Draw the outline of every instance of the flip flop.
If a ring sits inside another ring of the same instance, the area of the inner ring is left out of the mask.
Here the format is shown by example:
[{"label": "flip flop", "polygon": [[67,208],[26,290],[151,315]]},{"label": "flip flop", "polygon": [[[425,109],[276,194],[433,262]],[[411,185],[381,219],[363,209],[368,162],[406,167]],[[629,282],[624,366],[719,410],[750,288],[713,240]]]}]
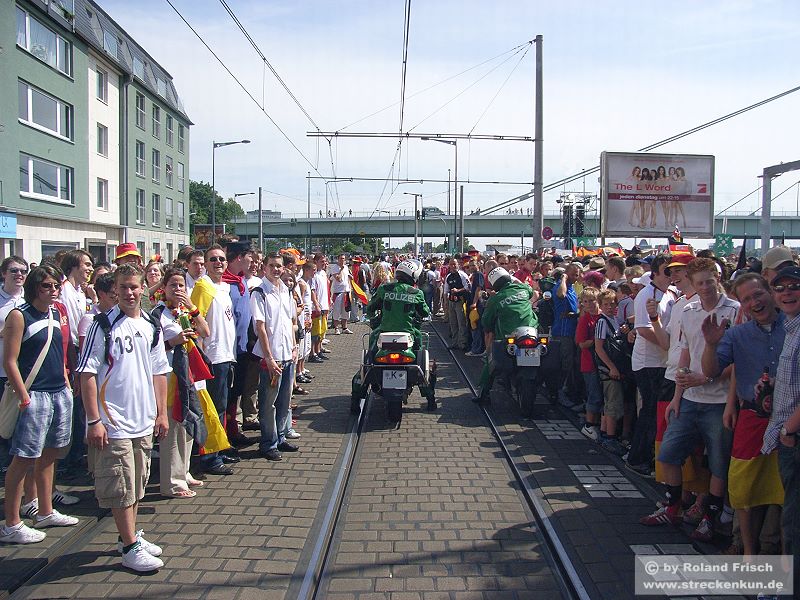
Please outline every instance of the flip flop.
[{"label": "flip flop", "polygon": [[162,496],[169,498],[176,498],[180,499],[191,498],[195,497],[198,494],[192,490],[182,490],[171,494],[162,494]]},{"label": "flip flop", "polygon": [[193,480],[187,480],[189,487],[204,487],[205,483],[203,481],[197,480],[191,479]]}]

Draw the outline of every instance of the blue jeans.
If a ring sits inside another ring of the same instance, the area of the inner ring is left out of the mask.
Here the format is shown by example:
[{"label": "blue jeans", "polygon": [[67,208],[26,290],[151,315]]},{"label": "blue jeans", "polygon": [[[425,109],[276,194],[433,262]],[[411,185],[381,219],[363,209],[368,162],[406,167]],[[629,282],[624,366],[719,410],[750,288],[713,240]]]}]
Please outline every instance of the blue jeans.
[{"label": "blue jeans", "polygon": [[603,412],[603,407],[604,397],[601,383],[597,371],[582,373],[586,389],[587,396],[586,405],[586,411],[599,415]]},{"label": "blue jeans", "polygon": [[794,573],[794,582],[795,590],[800,589],[800,552],[800,466],[797,456],[798,448],[785,446],[779,442],[778,451],[779,470],[784,489],[784,502],[782,514],[782,527],[786,553],[793,555]]},{"label": "blue jeans", "polygon": [[[221,423],[224,427],[224,422],[230,385],[229,381],[234,362],[225,362],[213,364],[211,369],[214,378],[207,381],[207,390],[217,412]],[[201,456],[201,463],[205,469],[210,469],[222,464],[222,460],[217,453],[211,453]]]},{"label": "blue jeans", "polygon": [[291,426],[291,413],[289,409],[294,380],[294,361],[288,361],[279,361],[282,371],[275,386],[270,386],[271,378],[270,373],[265,370],[261,370],[258,393],[258,415],[261,432],[261,440],[258,449],[263,452],[277,448],[277,446],[285,441],[285,437]]},{"label": "blue jeans", "polygon": [[482,354],[485,350],[485,345],[484,332],[482,326],[479,321],[475,329],[471,329],[471,334],[472,338],[471,345],[471,353],[476,354]]}]

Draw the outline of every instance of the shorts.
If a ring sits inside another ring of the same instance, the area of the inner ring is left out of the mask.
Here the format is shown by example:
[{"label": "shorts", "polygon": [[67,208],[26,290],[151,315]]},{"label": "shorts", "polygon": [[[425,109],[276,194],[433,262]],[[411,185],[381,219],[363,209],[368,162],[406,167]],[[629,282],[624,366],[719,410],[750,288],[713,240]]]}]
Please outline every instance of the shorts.
[{"label": "shorts", "polygon": [[328,329],[327,325],[327,311],[321,313],[320,317],[312,317],[312,326],[311,333],[312,337],[317,338],[324,337]]},{"label": "shorts", "polygon": [[62,448],[70,445],[72,429],[73,397],[70,388],[65,388],[58,392],[47,392],[33,391],[29,392],[31,402],[25,409],[21,410],[11,442],[10,454],[24,458],[39,458],[44,448]]},{"label": "shorts", "polygon": [[712,404],[700,403],[681,398],[678,418],[671,414],[660,447],[658,460],[663,463],[681,466],[693,451],[698,441],[704,441],[706,449],[709,469],[712,475],[723,481],[727,481],[733,439],[732,432],[723,426],[722,417],[725,407],[724,403]]},{"label": "shorts", "polygon": [[126,508],[132,506],[144,497],[150,471],[152,444],[152,434],[137,438],[109,438],[109,444],[102,450],[90,448],[90,463],[93,467],[96,497],[101,508]]},{"label": "shorts", "polygon": [[609,379],[602,381],[603,392],[604,396],[604,416],[617,420],[623,417],[624,413],[624,390],[622,382],[617,380]]}]

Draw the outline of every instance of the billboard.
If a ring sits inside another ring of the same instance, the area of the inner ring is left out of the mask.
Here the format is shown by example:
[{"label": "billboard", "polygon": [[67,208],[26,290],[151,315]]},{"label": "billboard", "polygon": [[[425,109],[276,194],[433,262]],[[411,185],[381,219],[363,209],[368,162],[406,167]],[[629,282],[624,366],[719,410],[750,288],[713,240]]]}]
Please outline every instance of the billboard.
[{"label": "billboard", "polygon": [[[197,249],[206,249],[211,245],[212,235],[212,224],[194,224],[193,228],[195,247]],[[225,224],[216,224],[216,239],[225,234]]]},{"label": "billboard", "polygon": [[649,236],[669,236],[677,225],[684,236],[697,237],[712,237],[713,231],[714,156],[708,155],[659,154],[643,153],[602,152],[601,157],[601,228],[604,236],[639,237],[645,233]]}]

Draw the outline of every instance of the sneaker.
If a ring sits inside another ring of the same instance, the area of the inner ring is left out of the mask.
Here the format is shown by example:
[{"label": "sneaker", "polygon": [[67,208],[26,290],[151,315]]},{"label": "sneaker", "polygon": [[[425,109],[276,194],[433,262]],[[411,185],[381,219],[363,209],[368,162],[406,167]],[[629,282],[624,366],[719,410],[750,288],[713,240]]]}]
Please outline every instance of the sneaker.
[{"label": "sneaker", "polygon": [[466,352],[465,351],[465,356],[472,357],[477,357],[482,355],[475,353],[474,354],[471,350]]},{"label": "sneaker", "polygon": [[681,522],[680,510],[679,505],[675,505],[672,507],[661,507],[651,514],[640,519],[640,524],[649,526],[664,525],[671,525],[678,526]]},{"label": "sneaker", "polygon": [[340,335],[342,332],[343,331],[339,328],[337,328],[334,330],[334,334],[336,335]]},{"label": "sneaker", "polygon": [[596,425],[592,425],[586,422],[580,430],[584,436],[593,441],[598,441],[599,435],[599,429]]},{"label": "sneaker", "polygon": [[308,369],[303,369],[302,374],[303,375],[305,376],[313,379],[314,377]]},{"label": "sneaker", "polygon": [[260,431],[260,423],[256,420],[245,420],[241,428],[245,431]]},{"label": "sneaker", "polygon": [[650,466],[645,464],[641,465],[633,465],[626,461],[624,466],[631,471],[645,478],[654,479],[654,473]]},{"label": "sneaker", "polygon": [[345,328],[342,332],[342,333],[347,334],[354,334],[354,332],[348,328]]},{"label": "sneaker", "polygon": [[27,544],[40,542],[45,539],[47,533],[30,528],[21,522],[14,527],[0,526],[0,542],[4,543]]},{"label": "sneaker", "polygon": [[321,359],[322,362],[330,360],[328,356],[324,355],[328,353],[326,353],[318,355],[318,358]]},{"label": "sneaker", "polygon": [[294,430],[290,430],[285,436],[286,439],[300,439],[302,436],[298,432]]},{"label": "sneaker", "polygon": [[[143,530],[138,530],[136,533],[136,540],[150,555],[156,557],[161,556],[163,551],[162,548],[157,545],[150,542],[143,538]],[[118,540],[117,545],[117,553],[123,553],[123,545],[121,540]]]},{"label": "sneaker", "polygon": [[204,469],[205,474],[220,475],[231,475],[234,473],[233,469],[224,463],[221,462],[216,465],[212,467]]},{"label": "sneaker", "polygon": [[52,513],[46,516],[42,516],[38,514],[33,518],[35,528],[39,529],[49,527],[66,527],[75,525],[80,521],[77,518],[59,513],[57,510],[53,509]]},{"label": "sneaker", "polygon": [[282,461],[282,455],[280,451],[276,449],[272,449],[268,450],[259,452],[260,456],[270,461]]},{"label": "sneaker", "polygon": [[52,498],[53,504],[73,505],[78,503],[81,499],[79,497],[68,494],[57,489],[53,491]]},{"label": "sneaker", "polygon": [[323,339],[321,343],[324,345],[326,345],[330,342],[329,341],[326,337],[325,339]]},{"label": "sneaker", "polygon": [[[320,355],[328,354],[332,352],[331,351],[324,348],[323,347],[320,351]],[[324,356],[323,357],[324,359]]]},{"label": "sneaker", "polygon": [[704,511],[702,507],[694,503],[683,515],[683,522],[690,525],[695,526],[699,525],[704,515]]},{"label": "sneaker", "polygon": [[313,355],[307,359],[307,362],[312,363],[320,363],[324,362],[322,358],[317,355]]},{"label": "sneaker", "polygon": [[601,439],[600,446],[605,450],[617,456],[623,456],[626,452],[625,448],[621,445],[617,439],[613,438],[606,437]]},{"label": "sneaker", "polygon": [[149,553],[139,541],[127,552],[122,555],[122,565],[127,568],[131,569],[138,572],[145,572],[154,571],[164,566],[163,561]]},{"label": "sneaker", "polygon": [[692,533],[690,537],[695,540],[703,542],[711,542],[714,535],[713,522],[704,516],[700,521],[696,528]]},{"label": "sneaker", "polygon": [[20,510],[20,517],[23,518],[33,519],[38,513],[39,507],[38,502],[38,498],[34,498],[31,502],[21,505]]},{"label": "sneaker", "polygon": [[299,451],[299,447],[295,445],[285,441],[277,445],[277,449],[281,452],[295,452]]}]

